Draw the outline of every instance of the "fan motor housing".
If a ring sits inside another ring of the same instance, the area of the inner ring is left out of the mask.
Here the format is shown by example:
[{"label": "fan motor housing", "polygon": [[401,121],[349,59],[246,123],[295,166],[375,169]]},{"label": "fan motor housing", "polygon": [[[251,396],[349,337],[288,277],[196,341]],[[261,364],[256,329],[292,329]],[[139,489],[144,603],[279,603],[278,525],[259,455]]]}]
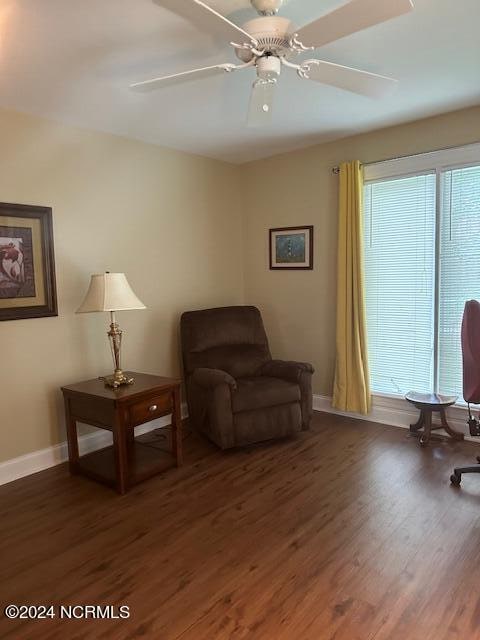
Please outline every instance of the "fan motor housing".
[{"label": "fan motor housing", "polygon": [[[268,54],[279,56],[287,56],[292,52],[289,43],[291,35],[294,31],[294,27],[291,21],[286,18],[275,16],[266,16],[254,19],[244,24],[243,29],[253,36],[258,42],[258,48]],[[236,48],[236,54],[243,62],[248,62],[252,59],[254,54],[250,50]]]}]

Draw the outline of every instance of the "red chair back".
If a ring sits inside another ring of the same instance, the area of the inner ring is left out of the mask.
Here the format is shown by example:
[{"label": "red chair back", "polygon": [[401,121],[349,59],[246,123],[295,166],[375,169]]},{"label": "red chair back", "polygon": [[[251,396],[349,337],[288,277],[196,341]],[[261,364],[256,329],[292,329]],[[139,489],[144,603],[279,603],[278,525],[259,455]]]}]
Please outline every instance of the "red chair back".
[{"label": "red chair back", "polygon": [[462,334],[463,374],[463,393],[465,401],[474,404],[480,404],[480,302],[473,300],[466,302],[462,324]]}]

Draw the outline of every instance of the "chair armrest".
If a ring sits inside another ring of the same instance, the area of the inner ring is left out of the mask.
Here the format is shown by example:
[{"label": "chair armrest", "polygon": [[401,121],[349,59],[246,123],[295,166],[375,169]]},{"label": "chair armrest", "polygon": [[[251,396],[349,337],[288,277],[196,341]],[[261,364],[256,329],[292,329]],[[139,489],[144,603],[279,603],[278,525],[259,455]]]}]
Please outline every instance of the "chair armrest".
[{"label": "chair armrest", "polygon": [[198,368],[193,371],[192,377],[193,381],[200,386],[207,389],[212,389],[223,384],[227,384],[234,390],[236,390],[237,386],[235,379],[231,375],[224,371],[218,369],[204,368]]},{"label": "chair armrest", "polygon": [[300,380],[300,376],[304,373],[314,374],[314,367],[309,363],[304,363],[291,361],[271,360],[263,365],[260,369],[259,375],[264,376],[274,377],[294,382],[298,382]]}]

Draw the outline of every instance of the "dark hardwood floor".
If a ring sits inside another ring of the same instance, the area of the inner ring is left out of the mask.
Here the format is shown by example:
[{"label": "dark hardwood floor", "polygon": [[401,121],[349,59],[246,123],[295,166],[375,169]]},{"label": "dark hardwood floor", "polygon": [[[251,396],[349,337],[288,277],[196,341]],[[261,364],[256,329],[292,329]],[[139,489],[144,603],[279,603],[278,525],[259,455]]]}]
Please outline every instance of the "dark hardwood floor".
[{"label": "dark hardwood floor", "polygon": [[11,621],[0,615],[0,637],[5,640],[86,640],[150,638],[156,640],[206,640],[229,639],[268,640],[470,640],[480,639],[480,476],[464,477],[461,490],[450,487],[449,476],[455,463],[473,463],[477,445],[433,439],[428,449],[421,449],[408,431],[317,413],[311,431],[291,440],[224,454],[193,434],[185,442],[185,465],[138,486],[123,497],[82,477],[70,477],[64,465],[0,488],[0,598],[2,609],[6,604],[128,605],[132,616],[127,620],[65,620]]}]

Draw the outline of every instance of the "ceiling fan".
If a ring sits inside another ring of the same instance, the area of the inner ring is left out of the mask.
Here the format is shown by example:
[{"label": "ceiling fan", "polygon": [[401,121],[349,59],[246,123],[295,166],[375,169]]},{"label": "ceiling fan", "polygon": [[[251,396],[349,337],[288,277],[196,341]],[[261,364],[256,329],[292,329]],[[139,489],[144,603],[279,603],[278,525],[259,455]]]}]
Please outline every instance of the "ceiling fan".
[{"label": "ceiling fan", "polygon": [[[387,77],[317,59],[311,59],[295,62],[294,58],[346,36],[412,11],[414,6],[411,0],[350,0],[331,12],[298,29],[286,18],[277,15],[284,0],[249,0],[260,17],[251,20],[242,26],[238,26],[201,0],[175,0],[175,8],[186,10],[203,25],[207,22],[207,28],[221,32],[229,41],[239,59],[240,64],[226,63],[191,70],[134,83],[131,88],[137,90],[153,90],[195,79],[222,73],[227,73],[255,67],[257,76],[253,85],[248,118],[248,125],[262,125],[270,120],[275,89],[283,67],[295,70],[300,78],[334,86],[352,92],[374,98],[381,97],[390,91],[397,81]],[[160,0],[155,0],[159,4],[166,4]]]}]

